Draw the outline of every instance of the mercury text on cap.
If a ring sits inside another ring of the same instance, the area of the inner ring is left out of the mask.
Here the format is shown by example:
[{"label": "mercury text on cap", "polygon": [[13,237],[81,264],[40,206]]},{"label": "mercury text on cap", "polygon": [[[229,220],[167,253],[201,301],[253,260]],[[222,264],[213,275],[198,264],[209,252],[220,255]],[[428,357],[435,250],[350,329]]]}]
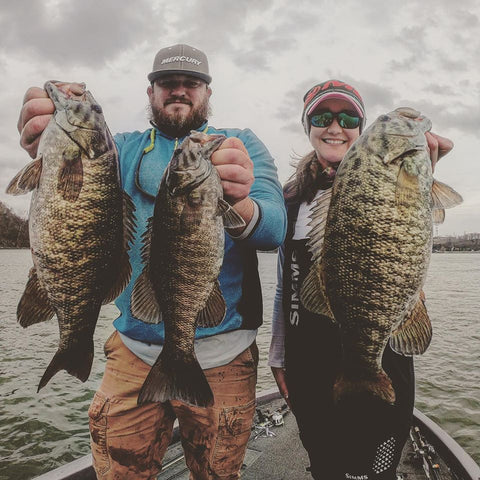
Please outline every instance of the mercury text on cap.
[{"label": "mercury text on cap", "polygon": [[173,57],[164,58],[161,62],[162,65],[174,62],[184,62],[191,63],[198,66],[202,63],[202,62],[198,60],[191,57],[185,56],[171,56]]}]

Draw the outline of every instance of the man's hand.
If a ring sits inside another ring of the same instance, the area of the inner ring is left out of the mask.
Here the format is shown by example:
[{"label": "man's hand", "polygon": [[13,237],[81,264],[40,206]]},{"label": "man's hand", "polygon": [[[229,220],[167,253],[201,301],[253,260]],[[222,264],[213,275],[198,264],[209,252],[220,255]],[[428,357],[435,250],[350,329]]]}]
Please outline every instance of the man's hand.
[{"label": "man's hand", "polygon": [[[24,97],[22,107],[17,124],[17,128],[20,134],[20,144],[29,154],[32,158],[36,157],[41,134],[42,134],[49,122],[55,109],[54,105],[43,88],[35,87],[30,87],[27,91]],[[85,89],[85,84],[81,83],[54,82],[68,95],[80,95],[84,93]]]},{"label": "man's hand", "polygon": [[[254,209],[252,201],[249,197],[250,189],[254,181],[253,164],[249,156],[245,146],[241,140],[235,137],[230,137],[225,140],[219,148],[212,154],[211,158],[212,164],[216,167],[220,177],[223,189],[224,199],[234,207],[237,212],[241,215],[247,226],[253,215]],[[237,230],[230,232],[234,235],[239,235],[243,229]]]},{"label": "man's hand", "polygon": [[432,164],[432,171],[433,171],[438,160],[451,151],[454,145],[450,139],[440,136],[430,132],[428,132],[424,135],[426,135],[428,147],[430,152],[430,156]]}]

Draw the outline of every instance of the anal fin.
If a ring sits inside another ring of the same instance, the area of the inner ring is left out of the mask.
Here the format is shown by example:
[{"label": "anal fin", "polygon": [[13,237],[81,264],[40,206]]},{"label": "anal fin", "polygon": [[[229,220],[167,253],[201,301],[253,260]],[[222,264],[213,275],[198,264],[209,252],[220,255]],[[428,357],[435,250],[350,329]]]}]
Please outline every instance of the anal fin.
[{"label": "anal fin", "polygon": [[329,317],[330,319],[334,320],[334,317],[329,305],[324,295],[324,289],[316,270],[317,266],[313,264],[309,272],[305,278],[300,290],[300,299],[304,307],[311,312]]},{"label": "anal fin", "polygon": [[199,313],[197,317],[197,326],[202,327],[215,327],[221,323],[225,316],[226,310],[226,306],[224,298],[220,290],[220,287],[218,281],[216,281],[213,290],[208,299],[205,307]]},{"label": "anal fin", "polygon": [[17,308],[17,318],[20,325],[24,328],[34,324],[46,321],[52,318],[55,312],[49,301],[47,293],[40,283],[37,274],[36,270],[33,266],[30,271],[28,280],[23,294]]},{"label": "anal fin", "polygon": [[148,269],[145,267],[143,271],[136,281],[132,292],[131,301],[131,311],[134,316],[146,323],[160,323],[162,320],[162,316],[159,304],[158,304],[153,287],[148,274]]},{"label": "anal fin", "polygon": [[409,315],[392,334],[390,340],[390,345],[393,350],[400,354],[409,356],[413,355],[422,354],[426,351],[431,341],[432,335],[432,327],[424,302],[424,296],[422,291],[420,297],[412,311]]}]

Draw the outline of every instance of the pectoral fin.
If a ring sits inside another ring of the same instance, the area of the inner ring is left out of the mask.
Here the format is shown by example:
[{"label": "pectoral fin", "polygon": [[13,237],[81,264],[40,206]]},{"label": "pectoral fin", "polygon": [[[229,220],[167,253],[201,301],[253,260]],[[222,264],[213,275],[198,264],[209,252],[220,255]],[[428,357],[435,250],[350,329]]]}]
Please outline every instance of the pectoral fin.
[{"label": "pectoral fin", "polygon": [[426,351],[431,341],[432,335],[432,327],[424,302],[424,296],[422,291],[420,297],[411,313],[397,329],[392,334],[390,341],[390,345],[393,350],[400,354],[409,356],[413,355],[422,354]]},{"label": "pectoral fin", "polygon": [[396,186],[395,197],[397,206],[400,205],[409,205],[412,203],[412,199],[414,199],[418,196],[420,192],[419,181],[418,175],[410,173],[406,168],[404,164],[402,164],[401,168],[400,168]]},{"label": "pectoral fin", "polygon": [[71,145],[64,150],[62,159],[62,163],[59,171],[58,178],[57,189],[65,200],[73,202],[76,201],[81,191],[83,184],[83,166],[81,158],[81,152],[79,147],[75,145]]},{"label": "pectoral fin", "polygon": [[232,206],[228,204],[225,200],[219,199],[218,203],[218,207],[217,214],[223,216],[224,226],[226,228],[232,228],[230,229],[245,227],[246,224],[243,218],[234,210]]},{"label": "pectoral fin", "polygon": [[40,157],[29,163],[13,178],[7,187],[6,194],[17,195],[25,194],[37,188],[39,184],[42,170],[42,155]]},{"label": "pectoral fin", "polygon": [[217,280],[204,309],[199,312],[197,319],[197,326],[202,327],[214,327],[220,324],[225,317],[226,309],[226,305]]}]

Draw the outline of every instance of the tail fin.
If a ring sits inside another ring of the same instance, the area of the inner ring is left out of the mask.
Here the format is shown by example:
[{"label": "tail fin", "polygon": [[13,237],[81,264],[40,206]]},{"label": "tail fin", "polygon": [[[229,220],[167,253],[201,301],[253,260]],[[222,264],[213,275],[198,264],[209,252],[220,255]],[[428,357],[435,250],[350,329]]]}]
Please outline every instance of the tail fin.
[{"label": "tail fin", "polygon": [[168,354],[164,348],[150,371],[140,391],[138,402],[139,405],[150,402],[163,402],[175,399],[193,405],[204,407],[213,405],[213,394],[204,373],[195,357],[193,356],[181,359]]},{"label": "tail fin", "polygon": [[367,378],[358,376],[348,375],[344,373],[338,376],[333,389],[334,402],[337,403],[344,398],[348,396],[359,395],[367,393],[381,399],[390,404],[394,404],[396,397],[391,380],[387,374],[381,369],[376,375]]},{"label": "tail fin", "polygon": [[72,345],[69,345],[68,349],[63,349],[59,348],[45,371],[40,381],[37,392],[46,385],[55,374],[62,370],[66,370],[70,374],[85,382],[89,377],[93,361],[94,353],[94,347],[93,338],[84,338]]}]

